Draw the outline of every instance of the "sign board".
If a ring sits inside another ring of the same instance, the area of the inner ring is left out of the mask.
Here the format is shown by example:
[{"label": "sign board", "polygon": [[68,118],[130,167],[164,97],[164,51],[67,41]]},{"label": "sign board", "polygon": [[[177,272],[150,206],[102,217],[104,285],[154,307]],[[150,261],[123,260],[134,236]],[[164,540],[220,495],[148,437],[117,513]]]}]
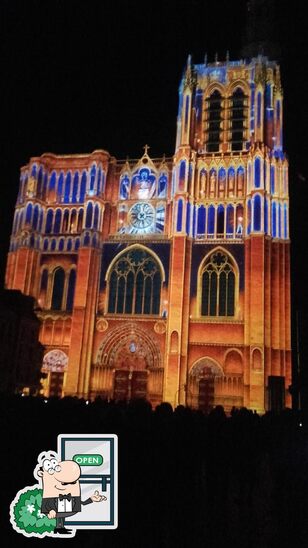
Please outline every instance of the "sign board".
[{"label": "sign board", "polygon": [[117,507],[118,503],[117,484],[118,456],[117,447],[118,437],[113,434],[60,434],[58,437],[58,454],[62,460],[72,460],[78,463],[81,469],[80,483],[81,491],[81,501],[87,500],[96,491],[105,496],[107,500],[98,503],[83,505],[82,511],[70,516],[65,519],[65,526],[71,526],[77,529],[115,529],[117,526]]}]

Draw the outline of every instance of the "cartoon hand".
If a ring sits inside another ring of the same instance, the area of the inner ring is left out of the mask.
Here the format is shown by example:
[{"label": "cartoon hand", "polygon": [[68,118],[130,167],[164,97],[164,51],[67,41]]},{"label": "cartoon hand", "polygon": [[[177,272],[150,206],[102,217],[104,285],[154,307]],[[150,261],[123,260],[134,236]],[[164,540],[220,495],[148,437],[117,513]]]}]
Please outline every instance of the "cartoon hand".
[{"label": "cartoon hand", "polygon": [[48,514],[48,518],[50,519],[54,519],[56,516],[56,511],[54,510],[50,510]]},{"label": "cartoon hand", "polygon": [[93,503],[94,502],[99,502],[104,500],[104,501],[108,499],[105,496],[101,495],[100,496],[98,491],[95,491],[93,495],[90,497]]}]

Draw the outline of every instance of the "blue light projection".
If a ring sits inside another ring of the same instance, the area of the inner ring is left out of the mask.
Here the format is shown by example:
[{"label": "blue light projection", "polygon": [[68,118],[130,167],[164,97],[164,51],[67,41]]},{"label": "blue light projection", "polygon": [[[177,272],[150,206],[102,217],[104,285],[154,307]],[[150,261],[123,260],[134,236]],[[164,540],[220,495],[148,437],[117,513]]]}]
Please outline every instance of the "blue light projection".
[{"label": "blue light projection", "polygon": [[98,228],[99,210],[99,207],[97,203],[95,206],[94,213],[94,215],[93,228],[96,229]]},{"label": "blue light projection", "polygon": [[39,209],[38,205],[35,205],[33,214],[32,225],[34,230],[38,229],[37,228],[39,213]]},{"label": "blue light projection", "polygon": [[157,206],[156,213],[156,231],[159,232],[163,232],[164,228],[165,218],[165,206],[161,204]]},{"label": "blue light projection", "polygon": [[251,232],[251,202],[250,198],[247,202],[247,234],[248,236]]},{"label": "blue light projection", "polygon": [[182,224],[183,206],[183,202],[181,198],[178,202],[177,219],[177,232],[181,232],[182,230]]},{"label": "blue light projection", "polygon": [[197,232],[200,235],[205,234],[205,230],[206,214],[206,210],[204,206],[202,205],[201,205],[198,210]]},{"label": "blue light projection", "polygon": [[89,202],[87,206],[86,215],[86,225],[85,223],[86,228],[91,228],[92,226],[93,207],[93,206],[91,202]]},{"label": "blue light projection", "polygon": [[84,171],[82,174],[80,189],[80,192],[79,203],[83,203],[85,199],[86,189],[86,180],[87,182],[86,174]]},{"label": "blue light projection", "polygon": [[75,172],[73,182],[72,202],[73,203],[77,203],[78,188],[79,184],[79,176],[78,172]]},{"label": "blue light projection", "polygon": [[50,178],[49,183],[49,192],[53,192],[55,190],[56,180],[56,173],[53,171]]},{"label": "blue light projection", "polygon": [[57,209],[56,211],[54,224],[54,228],[53,232],[56,234],[58,234],[60,231],[61,222],[62,214],[60,209]]},{"label": "blue light projection", "polygon": [[70,199],[71,180],[71,175],[69,171],[66,176],[65,188],[64,195],[64,203],[69,203]]},{"label": "blue light projection", "polygon": [[232,204],[229,204],[227,207],[227,215],[226,232],[227,236],[229,235],[233,235],[234,225],[234,208]]},{"label": "blue light projection", "polygon": [[94,190],[96,174],[96,168],[94,164],[91,169],[90,176],[90,191],[92,191]]},{"label": "blue light projection", "polygon": [[276,204],[274,201],[272,204],[272,237],[276,238],[276,233],[277,219],[276,208]]},{"label": "blue light projection", "polygon": [[179,171],[179,190],[184,190],[185,185],[186,167],[186,163],[185,161],[181,161]]},{"label": "blue light projection", "polygon": [[214,235],[215,227],[215,209],[213,205],[210,205],[208,209],[208,234],[210,235]]},{"label": "blue light projection", "polygon": [[156,178],[154,173],[150,169],[146,168],[141,168],[133,177],[131,183],[130,199],[149,199],[153,198],[156,192]]},{"label": "blue light projection", "polygon": [[255,160],[254,165],[254,183],[256,188],[260,188],[261,182],[261,163],[260,158],[257,157]]},{"label": "blue light projection", "polygon": [[191,210],[191,206],[189,202],[187,203],[186,216],[186,231],[187,235],[190,235],[190,222]]},{"label": "blue light projection", "polygon": [[120,183],[120,199],[127,200],[129,197],[129,183],[130,185],[129,179],[127,175],[125,175],[121,178]]},{"label": "blue light projection", "polygon": [[62,172],[61,172],[59,177],[58,184],[58,197],[61,198],[62,196],[63,190],[64,176]]},{"label": "blue light projection", "polygon": [[270,188],[271,194],[274,194],[275,192],[275,167],[272,165],[270,169]]},{"label": "blue light projection", "polygon": [[164,173],[160,175],[158,182],[158,197],[162,198],[166,197],[167,181],[167,175]]},{"label": "blue light projection", "polygon": [[97,184],[97,195],[101,194],[100,193],[101,181],[102,171],[100,167],[99,167],[98,171]]},{"label": "blue light projection", "polygon": [[217,209],[217,236],[220,236],[224,234],[224,206],[220,204]]},{"label": "blue light projection", "polygon": [[26,212],[26,217],[25,222],[26,224],[30,224],[31,223],[32,213],[32,205],[31,203],[27,205]]},{"label": "blue light projection", "polygon": [[254,231],[260,231],[261,229],[261,198],[259,195],[255,195],[253,202],[253,214],[254,218],[253,227]]},{"label": "blue light projection", "polygon": [[40,197],[42,190],[43,176],[43,172],[42,167],[40,167],[38,175],[37,184],[37,193]]}]

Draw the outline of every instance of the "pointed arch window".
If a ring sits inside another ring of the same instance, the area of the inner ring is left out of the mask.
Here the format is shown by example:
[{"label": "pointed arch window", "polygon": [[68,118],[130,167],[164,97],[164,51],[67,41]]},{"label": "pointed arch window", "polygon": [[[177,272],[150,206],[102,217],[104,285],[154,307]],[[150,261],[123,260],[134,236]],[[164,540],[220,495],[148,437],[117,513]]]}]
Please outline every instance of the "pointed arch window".
[{"label": "pointed arch window", "polygon": [[187,162],[183,161],[180,163],[179,172],[179,190],[182,191],[185,189],[186,171],[186,163]]},{"label": "pointed arch window", "polygon": [[183,218],[182,220],[183,214],[183,202],[181,199],[178,202],[177,215],[177,232],[181,232],[182,230],[182,224]]},{"label": "pointed arch window", "polygon": [[224,230],[225,218],[225,211],[224,206],[220,204],[217,209],[217,237],[219,238],[224,237],[225,229]]},{"label": "pointed arch window", "polygon": [[47,291],[48,283],[48,269],[46,268],[42,270],[40,284],[39,299],[39,303],[42,308],[44,308],[45,307]]},{"label": "pointed arch window", "polygon": [[64,197],[64,203],[69,203],[70,199],[71,187],[71,174],[69,171],[66,176],[65,186]]},{"label": "pointed arch window", "polygon": [[31,203],[30,202],[27,206],[26,213],[26,221],[25,219],[26,224],[30,224],[31,223],[32,215],[32,210],[33,208]]},{"label": "pointed arch window", "polygon": [[51,194],[55,192],[56,180],[56,172],[53,171],[50,177],[49,184],[49,193]]},{"label": "pointed arch window", "polygon": [[93,227],[94,229],[98,229],[99,212],[99,208],[98,204],[96,204],[94,210],[94,216]]},{"label": "pointed arch window", "polygon": [[84,210],[80,209],[78,215],[78,220],[77,231],[80,232],[81,232],[82,228],[83,220],[83,211]]},{"label": "pointed arch window", "polygon": [[256,231],[260,231],[261,229],[261,207],[262,209],[261,198],[258,194],[254,196],[253,203],[253,230]]},{"label": "pointed arch window", "polygon": [[63,192],[64,176],[62,172],[61,171],[58,181],[58,201],[61,201]]},{"label": "pointed arch window", "polygon": [[76,273],[75,269],[72,269],[69,274],[68,287],[67,295],[66,308],[67,311],[72,311],[73,307],[76,278]]},{"label": "pointed arch window", "polygon": [[234,267],[228,255],[220,251],[214,251],[206,262],[201,271],[201,316],[235,316],[235,284],[236,280]]},{"label": "pointed arch window", "polygon": [[57,209],[55,214],[54,227],[53,232],[56,234],[58,234],[60,231],[61,226],[62,212],[60,209]]},{"label": "pointed arch window", "polygon": [[32,223],[33,229],[36,230],[37,228],[39,216],[39,206],[36,204],[34,208]]},{"label": "pointed arch window", "polygon": [[85,199],[86,187],[87,179],[86,174],[84,171],[82,174],[81,180],[80,191],[79,202],[82,203],[83,203]]},{"label": "pointed arch window", "polygon": [[100,193],[101,181],[101,170],[100,166],[98,170],[97,183],[97,195],[101,194]]},{"label": "pointed arch window", "polygon": [[234,236],[234,207],[232,204],[228,204],[226,211],[226,236],[229,237],[229,238]]},{"label": "pointed arch window", "polygon": [[41,197],[42,193],[43,175],[43,171],[41,166],[38,174],[37,187],[37,196],[40,197]]},{"label": "pointed arch window", "polygon": [[93,191],[95,186],[96,172],[96,167],[94,164],[91,169],[90,176],[90,191]]},{"label": "pointed arch window", "polygon": [[209,237],[213,237],[215,230],[215,207],[212,205],[210,205],[208,209],[208,223],[207,232]]},{"label": "pointed arch window", "polygon": [[63,295],[65,279],[65,274],[64,269],[60,267],[55,270],[53,278],[53,282],[51,302],[51,309],[54,310],[61,310],[62,306]]},{"label": "pointed arch window", "polygon": [[87,206],[86,215],[86,225],[85,223],[86,228],[91,228],[92,226],[93,211],[93,207],[92,202],[89,202]]},{"label": "pointed arch window", "polygon": [[69,211],[67,208],[64,212],[63,218],[62,231],[62,232],[66,232],[68,231],[69,217]]},{"label": "pointed arch window", "polygon": [[198,235],[205,235],[206,214],[206,210],[205,206],[201,205],[198,210],[197,232]]},{"label": "pointed arch window", "polygon": [[221,135],[220,137],[221,131],[222,109],[222,97],[219,91],[215,90],[210,96],[207,100],[207,140],[207,152],[218,152],[220,147]]},{"label": "pointed arch window", "polygon": [[155,258],[144,250],[136,248],[121,255],[119,259],[114,264],[109,276],[109,293],[108,312],[120,314],[159,314],[160,310],[160,305],[162,278],[161,268]]},{"label": "pointed arch window", "polygon": [[77,203],[77,199],[79,186],[79,176],[78,172],[75,172],[73,182],[72,202],[73,203]]},{"label": "pointed arch window", "polygon": [[245,123],[247,116],[247,99],[242,89],[238,87],[234,92],[231,98],[230,115],[231,144],[231,151],[238,151],[243,150],[244,141]]},{"label": "pointed arch window", "polygon": [[70,232],[76,232],[77,218],[77,212],[74,208],[71,212],[70,221]]},{"label": "pointed arch window", "polygon": [[52,210],[48,210],[46,218],[45,233],[47,234],[51,233],[53,221],[53,212]]}]

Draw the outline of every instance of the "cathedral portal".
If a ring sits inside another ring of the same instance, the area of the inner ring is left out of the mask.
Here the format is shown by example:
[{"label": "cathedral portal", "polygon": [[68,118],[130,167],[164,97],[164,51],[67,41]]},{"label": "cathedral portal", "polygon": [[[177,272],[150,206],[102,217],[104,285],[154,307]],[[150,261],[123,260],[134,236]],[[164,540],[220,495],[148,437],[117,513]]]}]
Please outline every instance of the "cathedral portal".
[{"label": "cathedral portal", "polygon": [[150,334],[133,323],[127,323],[117,328],[112,329],[102,342],[98,354],[97,363],[93,366],[92,375],[92,388],[91,393],[92,397],[99,395],[117,400],[128,400],[136,398],[146,398],[154,404],[162,399],[163,381],[163,371],[160,352],[158,347]]}]

